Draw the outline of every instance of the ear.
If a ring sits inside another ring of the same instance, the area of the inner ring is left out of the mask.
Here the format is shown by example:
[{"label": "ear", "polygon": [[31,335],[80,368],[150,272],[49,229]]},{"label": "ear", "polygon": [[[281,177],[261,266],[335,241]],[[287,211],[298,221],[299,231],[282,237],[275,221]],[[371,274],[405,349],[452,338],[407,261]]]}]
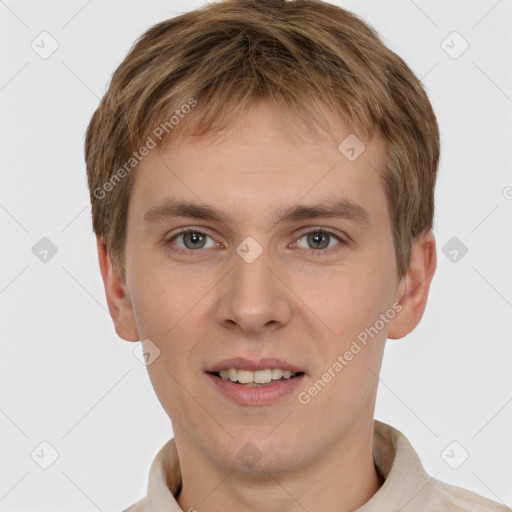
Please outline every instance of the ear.
[{"label": "ear", "polygon": [[388,330],[388,338],[397,339],[404,337],[416,327],[422,318],[426,305],[431,282],[437,265],[437,260],[435,239],[431,230],[419,236],[412,248],[409,268],[406,275],[402,277],[396,292],[395,301],[400,303],[402,308],[390,323]]},{"label": "ear", "polygon": [[97,236],[97,244],[99,264],[105,289],[108,306],[110,314],[114,322],[116,332],[118,336],[127,341],[139,341],[140,337],[137,329],[130,299],[126,291],[125,280],[120,277],[113,265],[102,236]]}]

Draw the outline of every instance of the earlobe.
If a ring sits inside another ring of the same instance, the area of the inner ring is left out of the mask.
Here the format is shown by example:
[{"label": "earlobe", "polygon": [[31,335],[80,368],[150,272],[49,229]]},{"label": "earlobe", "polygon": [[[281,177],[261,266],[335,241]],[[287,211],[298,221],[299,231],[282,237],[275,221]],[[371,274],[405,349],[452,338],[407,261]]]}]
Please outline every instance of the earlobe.
[{"label": "earlobe", "polygon": [[423,315],[427,302],[430,286],[437,264],[437,260],[435,239],[432,231],[428,231],[419,237],[412,247],[409,268],[406,274],[402,279],[397,289],[395,300],[401,304],[402,308],[389,325],[388,332],[388,338],[399,339],[410,333],[419,323]]},{"label": "earlobe", "polygon": [[114,322],[115,329],[118,336],[127,341],[139,341],[140,337],[136,325],[131,302],[125,288],[125,284],[114,267],[104,241],[102,237],[97,236],[97,244],[99,264],[105,290],[107,302],[110,314]]}]

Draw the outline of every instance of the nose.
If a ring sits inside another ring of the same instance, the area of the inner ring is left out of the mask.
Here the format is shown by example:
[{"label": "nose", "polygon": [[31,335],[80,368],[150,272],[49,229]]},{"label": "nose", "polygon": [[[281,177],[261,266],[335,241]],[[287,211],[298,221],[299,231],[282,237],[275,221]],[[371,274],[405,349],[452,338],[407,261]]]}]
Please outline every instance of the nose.
[{"label": "nose", "polygon": [[284,270],[279,268],[277,264],[272,262],[268,252],[264,250],[254,261],[248,262],[237,254],[233,254],[233,260],[234,268],[228,274],[221,284],[220,297],[217,309],[217,321],[222,327],[237,331],[242,335],[256,335],[275,330],[289,323],[292,314],[291,299],[287,288],[282,281],[286,282],[285,275],[281,276]]}]

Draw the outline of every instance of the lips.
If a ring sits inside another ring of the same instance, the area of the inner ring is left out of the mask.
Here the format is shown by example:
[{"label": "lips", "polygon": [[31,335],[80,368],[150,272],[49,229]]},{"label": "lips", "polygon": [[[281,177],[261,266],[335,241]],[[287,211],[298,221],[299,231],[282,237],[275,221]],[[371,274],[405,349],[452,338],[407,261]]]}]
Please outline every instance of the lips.
[{"label": "lips", "polygon": [[288,395],[295,389],[305,377],[305,372],[303,368],[286,360],[273,357],[268,357],[256,359],[250,359],[238,357],[219,361],[208,368],[205,373],[217,390],[225,397],[231,401],[241,405],[261,406],[267,405]]},{"label": "lips", "polygon": [[220,396],[232,403],[239,405],[250,406],[262,406],[277,403],[281,399],[285,399],[286,396],[290,397],[304,379],[305,373],[298,373],[293,377],[274,380],[265,384],[255,383],[247,383],[233,382],[228,379],[224,379],[214,372],[206,372],[205,374],[214,387],[214,389],[220,393]]},{"label": "lips", "polygon": [[277,368],[283,370],[287,370],[293,373],[305,373],[304,369],[292,363],[282,359],[270,357],[255,359],[249,359],[238,357],[236,358],[225,359],[218,362],[206,369],[206,373],[215,373],[220,374],[221,371],[226,371],[233,368],[241,370],[256,371]]}]

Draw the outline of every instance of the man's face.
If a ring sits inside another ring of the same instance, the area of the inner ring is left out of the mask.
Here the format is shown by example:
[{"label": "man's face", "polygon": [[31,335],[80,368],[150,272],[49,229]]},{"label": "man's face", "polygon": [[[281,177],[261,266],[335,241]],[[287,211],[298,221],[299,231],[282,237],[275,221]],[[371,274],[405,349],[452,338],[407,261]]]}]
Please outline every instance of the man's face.
[{"label": "man's face", "polygon": [[[350,133],[338,119],[338,142],[313,138],[308,142],[291,140],[267,103],[263,103],[253,108],[242,124],[232,127],[219,139],[178,139],[162,153],[152,152],[140,164],[130,198],[126,245],[126,283],[140,340],[150,339],[161,353],[147,368],[158,398],[171,419],[175,437],[230,470],[243,471],[251,455],[259,460],[249,471],[275,472],[303,465],[340,448],[340,442],[353,448],[372,440],[369,436],[382,354],[399,282],[397,275],[390,219],[380,176],[384,149],[381,141],[374,138],[354,161],[351,149],[342,153],[337,147]],[[229,371],[257,369],[256,380],[264,381],[281,370],[295,370],[297,376],[257,386],[232,382],[225,375],[253,381],[255,373]],[[324,212],[315,217],[310,209],[337,207],[338,216]],[[198,206],[176,211],[177,201]],[[205,207],[219,216],[204,215]]]}]

